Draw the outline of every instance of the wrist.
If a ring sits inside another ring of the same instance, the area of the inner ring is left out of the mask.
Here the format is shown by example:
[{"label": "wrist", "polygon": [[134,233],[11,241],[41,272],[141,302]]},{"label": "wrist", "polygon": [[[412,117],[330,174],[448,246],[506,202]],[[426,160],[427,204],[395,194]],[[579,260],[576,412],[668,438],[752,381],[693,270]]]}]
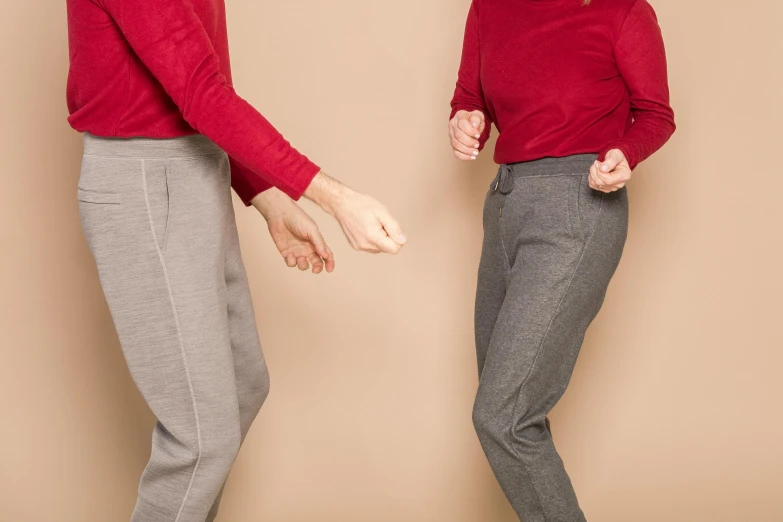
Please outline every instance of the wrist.
[{"label": "wrist", "polygon": [[290,210],[296,205],[290,197],[277,189],[274,188],[263,192],[252,199],[251,203],[267,221],[278,218]]},{"label": "wrist", "polygon": [[313,179],[303,195],[315,203],[326,212],[334,217],[336,217],[344,201],[350,197],[353,192],[350,188],[321,171]]}]

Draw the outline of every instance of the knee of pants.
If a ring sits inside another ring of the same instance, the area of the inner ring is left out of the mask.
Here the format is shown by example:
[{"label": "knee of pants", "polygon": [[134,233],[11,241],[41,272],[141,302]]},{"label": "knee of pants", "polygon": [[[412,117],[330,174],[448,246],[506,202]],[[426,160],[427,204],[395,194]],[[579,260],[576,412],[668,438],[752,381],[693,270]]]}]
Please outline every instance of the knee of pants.
[{"label": "knee of pants", "polygon": [[226,475],[238,455],[242,440],[240,427],[238,421],[235,422],[222,422],[202,427],[201,454],[201,460],[216,463],[218,467],[225,468]]},{"label": "knee of pants", "polygon": [[479,391],[476,397],[473,408],[472,417],[474,428],[480,440],[489,439],[493,439],[497,440],[503,438],[504,434],[507,434],[510,426],[510,419],[504,419],[498,405],[489,397]]},{"label": "knee of pants", "polygon": [[475,401],[473,411],[473,421],[474,427],[480,439],[489,439],[497,441],[504,441],[524,445],[534,443],[546,437],[548,432],[545,417],[538,419],[528,413],[516,411],[513,404],[504,406],[504,401],[497,400],[479,390]]}]

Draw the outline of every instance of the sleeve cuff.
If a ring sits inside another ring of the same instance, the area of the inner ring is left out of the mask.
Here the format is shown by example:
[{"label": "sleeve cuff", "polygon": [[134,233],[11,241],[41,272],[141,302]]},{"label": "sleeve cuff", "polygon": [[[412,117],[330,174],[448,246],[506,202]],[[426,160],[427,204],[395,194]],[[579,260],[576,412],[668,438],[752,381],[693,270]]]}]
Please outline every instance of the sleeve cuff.
[{"label": "sleeve cuff", "polygon": [[[231,170],[231,183],[234,190],[245,205],[250,206],[257,195],[275,186],[261,176],[252,171],[234,159],[229,157]],[[308,160],[301,168],[297,176],[293,176],[287,186],[278,188],[294,200],[299,200],[315,176],[322,169]]]},{"label": "sleeve cuff", "polygon": [[454,105],[449,116],[449,121],[455,117],[456,113],[463,110],[469,112],[478,111],[484,113],[485,123],[485,127],[479,139],[479,150],[483,150],[484,147],[490,136],[492,121],[486,110],[482,107],[470,105]]},{"label": "sleeve cuff", "polygon": [[273,187],[272,185],[263,178],[257,175],[242,165],[232,158],[229,158],[231,175],[231,183],[232,187],[242,201],[246,206],[250,206],[252,200],[259,194]]},{"label": "sleeve cuff", "polygon": [[620,150],[623,154],[628,162],[631,170],[635,169],[639,162],[638,157],[633,152],[633,148],[628,143],[622,142],[614,142],[604,147],[597,160],[603,162],[607,153],[611,150],[616,149]]}]

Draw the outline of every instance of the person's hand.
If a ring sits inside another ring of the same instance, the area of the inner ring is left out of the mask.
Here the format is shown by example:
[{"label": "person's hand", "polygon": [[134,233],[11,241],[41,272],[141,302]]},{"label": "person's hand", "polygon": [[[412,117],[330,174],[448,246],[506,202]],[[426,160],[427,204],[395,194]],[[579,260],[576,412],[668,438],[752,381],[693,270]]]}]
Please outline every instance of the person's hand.
[{"label": "person's hand", "polygon": [[328,273],[333,272],[335,266],[334,255],[328,247],[316,223],[294,202],[289,197],[275,189],[271,189],[256,197],[252,203],[265,217],[271,237],[288,267],[297,267],[304,272],[312,266],[312,272],[319,275],[325,268]]},{"label": "person's hand", "polygon": [[349,243],[354,249],[372,253],[383,253],[396,254],[408,240],[400,226],[385,207],[372,197],[354,191],[320,171],[313,180],[304,195],[337,219]]},{"label": "person's hand", "polygon": [[474,111],[470,112],[463,110],[459,110],[454,116],[448,124],[448,130],[450,142],[454,152],[455,157],[462,160],[475,160],[479,154],[479,138],[484,131],[486,125],[484,113],[480,111]]},{"label": "person's hand", "polygon": [[589,182],[589,186],[595,190],[610,193],[623,188],[630,179],[632,175],[632,171],[627,160],[622,152],[618,149],[611,149],[606,154],[603,162],[595,161],[590,169]]}]

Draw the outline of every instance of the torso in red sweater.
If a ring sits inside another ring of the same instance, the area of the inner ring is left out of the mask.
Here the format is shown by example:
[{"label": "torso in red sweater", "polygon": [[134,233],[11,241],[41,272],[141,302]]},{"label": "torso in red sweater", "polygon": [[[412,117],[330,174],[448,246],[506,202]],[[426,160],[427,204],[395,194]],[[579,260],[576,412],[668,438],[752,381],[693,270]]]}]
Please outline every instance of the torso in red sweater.
[{"label": "torso in red sweater", "polygon": [[67,89],[67,100],[72,128],[99,136],[169,138],[201,132],[227,152],[231,160],[232,184],[245,202],[272,184],[298,199],[319,168],[293,148],[265,118],[234,92],[231,80],[225,13],[223,0],[68,0],[70,67]]},{"label": "torso in red sweater", "polygon": [[[499,131],[495,154],[496,163],[511,163],[584,153],[603,153],[615,147],[623,151],[632,168],[662,146],[673,133],[675,126],[669,99],[665,53],[660,31],[653,8],[644,0],[592,0],[591,5],[583,6],[580,0],[473,0],[468,18],[458,83],[452,103],[452,116],[458,110],[481,110]],[[481,141],[483,146],[489,134],[488,124]]]}]

